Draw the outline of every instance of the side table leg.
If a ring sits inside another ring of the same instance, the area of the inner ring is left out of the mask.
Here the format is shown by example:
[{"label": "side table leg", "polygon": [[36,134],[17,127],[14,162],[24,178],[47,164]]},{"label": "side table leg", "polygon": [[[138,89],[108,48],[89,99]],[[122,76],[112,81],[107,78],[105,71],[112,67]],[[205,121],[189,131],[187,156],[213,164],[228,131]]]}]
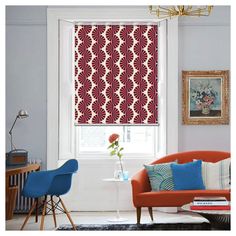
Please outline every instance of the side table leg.
[{"label": "side table leg", "polygon": [[116,184],[116,210],[117,208],[116,212],[117,210],[117,214],[116,217],[118,221],[120,219],[119,204],[119,182],[114,183]]},{"label": "side table leg", "polygon": [[120,222],[127,221],[127,219],[123,218],[120,217],[119,202],[120,201],[119,198],[120,193],[119,192],[119,186],[120,188],[119,184],[120,184],[119,182],[115,182],[116,188],[116,217],[114,219],[110,219],[107,221],[114,222]]}]

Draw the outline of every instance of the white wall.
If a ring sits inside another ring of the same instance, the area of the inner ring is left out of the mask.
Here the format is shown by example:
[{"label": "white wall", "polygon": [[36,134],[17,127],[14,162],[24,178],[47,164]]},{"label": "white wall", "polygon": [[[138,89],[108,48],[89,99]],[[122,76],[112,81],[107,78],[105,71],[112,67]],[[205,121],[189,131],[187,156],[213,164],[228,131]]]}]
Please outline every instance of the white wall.
[{"label": "white wall", "polygon": [[[78,173],[74,177],[71,191],[63,197],[65,201],[68,208],[77,211],[109,211],[116,210],[116,186],[114,182],[103,181],[103,179],[109,178],[113,177],[115,163],[116,159],[114,158],[108,159],[103,158],[99,159],[90,160],[82,159],[79,160],[79,169]],[[131,185],[128,181],[124,183],[120,183],[120,193],[119,210],[134,210],[132,199],[132,194]],[[143,164],[147,164],[151,162],[151,159],[142,158],[138,159],[124,159],[124,168],[128,170],[131,177],[140,170],[143,166]],[[60,165],[64,161],[59,161]]]},{"label": "white wall", "polygon": [[21,120],[18,120],[13,131],[14,143],[17,148],[22,148],[29,151],[29,158],[36,159],[42,159],[44,168],[46,161],[46,99],[47,101],[46,90],[47,54],[46,31],[46,7],[25,7],[6,7],[6,150],[10,151],[10,144],[8,132],[17,114],[20,109],[26,109],[29,114],[29,118]]},{"label": "white wall", "polygon": [[179,18],[179,102],[179,151],[194,150],[217,150],[230,151],[230,125],[182,125],[181,102],[182,104],[182,81],[181,74],[182,70],[230,70],[230,7],[224,6],[220,7],[214,7],[212,13],[209,17],[195,18]]}]

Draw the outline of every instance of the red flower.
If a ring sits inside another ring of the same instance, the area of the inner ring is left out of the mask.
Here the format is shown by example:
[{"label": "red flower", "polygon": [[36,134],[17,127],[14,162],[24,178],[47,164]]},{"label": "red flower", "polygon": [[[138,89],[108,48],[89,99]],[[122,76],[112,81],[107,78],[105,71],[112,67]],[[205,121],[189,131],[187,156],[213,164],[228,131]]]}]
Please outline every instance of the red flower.
[{"label": "red flower", "polygon": [[109,140],[110,143],[112,143],[118,139],[119,138],[119,134],[113,133],[115,134],[110,135]]}]

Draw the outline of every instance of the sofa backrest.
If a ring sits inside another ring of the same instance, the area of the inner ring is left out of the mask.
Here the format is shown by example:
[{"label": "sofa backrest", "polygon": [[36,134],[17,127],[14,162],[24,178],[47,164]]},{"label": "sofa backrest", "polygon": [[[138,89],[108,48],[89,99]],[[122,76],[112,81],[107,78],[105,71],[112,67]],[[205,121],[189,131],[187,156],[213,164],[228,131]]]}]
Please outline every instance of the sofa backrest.
[{"label": "sofa backrest", "polygon": [[182,163],[192,162],[194,159],[201,160],[214,163],[219,161],[222,160],[226,159],[230,157],[230,153],[229,152],[215,151],[189,151],[187,152],[182,152],[169,155],[168,155],[153,162],[152,163],[152,164],[165,163],[169,162],[176,161],[181,164]]},{"label": "sofa backrest", "polygon": [[[176,161],[181,164],[184,163],[191,162],[195,159],[201,160],[214,163],[231,157],[229,152],[215,151],[189,151],[187,152],[181,152],[165,156],[149,164],[158,164],[163,163],[172,162]],[[143,192],[147,192],[151,191],[151,187],[148,176],[147,172],[144,168],[136,174],[137,176],[142,177],[143,183],[144,186],[142,186],[143,190]],[[134,175],[133,178],[137,178]]]}]

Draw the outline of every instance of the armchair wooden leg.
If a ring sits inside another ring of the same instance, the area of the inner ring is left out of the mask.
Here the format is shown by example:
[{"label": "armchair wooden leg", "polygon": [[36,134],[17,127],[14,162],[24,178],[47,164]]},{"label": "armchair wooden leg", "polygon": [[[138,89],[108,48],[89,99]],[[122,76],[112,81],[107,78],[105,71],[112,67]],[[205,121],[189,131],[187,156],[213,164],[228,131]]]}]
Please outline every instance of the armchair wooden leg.
[{"label": "armchair wooden leg", "polygon": [[70,222],[74,230],[76,230],[76,227],[73,222],[71,217],[64,204],[61,198],[59,197],[61,204]]},{"label": "armchair wooden leg", "polygon": [[56,217],[54,205],[53,198],[53,196],[51,196],[51,203],[52,207],[53,217],[55,227],[57,227]]},{"label": "armchair wooden leg", "polygon": [[38,220],[38,204],[39,206],[38,202],[38,198],[37,197],[35,201],[36,201],[35,215],[35,221],[37,224]]},{"label": "armchair wooden leg", "polygon": [[149,214],[151,218],[152,222],[153,220],[153,212],[152,207],[148,207]]},{"label": "armchair wooden leg", "polygon": [[44,199],[42,214],[40,226],[40,230],[43,230],[44,224],[44,220],[46,212],[47,201],[47,197],[45,195],[45,201]]},{"label": "armchair wooden leg", "polygon": [[137,224],[140,224],[141,214],[141,207],[137,207],[136,210],[137,220]]},{"label": "armchair wooden leg", "polygon": [[33,211],[36,205],[36,201],[34,201],[33,205],[32,205],[30,210],[21,228],[21,230],[23,230],[25,226]]}]

